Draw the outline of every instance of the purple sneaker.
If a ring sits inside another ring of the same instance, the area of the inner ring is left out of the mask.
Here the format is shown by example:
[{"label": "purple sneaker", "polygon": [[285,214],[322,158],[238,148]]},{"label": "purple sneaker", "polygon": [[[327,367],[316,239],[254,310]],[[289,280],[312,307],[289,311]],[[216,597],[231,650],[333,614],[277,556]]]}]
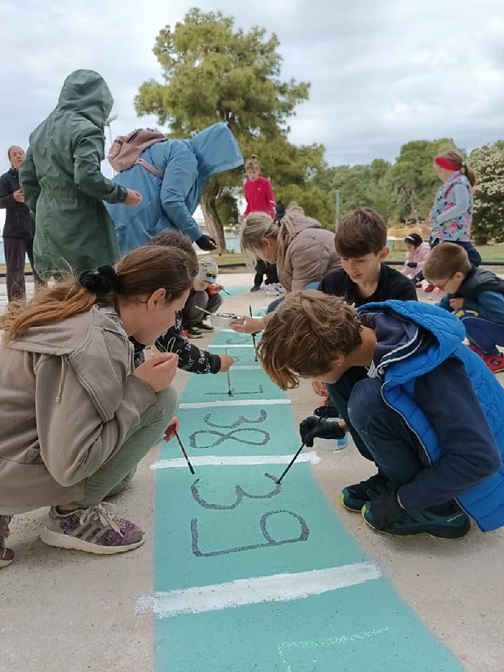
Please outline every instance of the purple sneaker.
[{"label": "purple sneaker", "polygon": [[87,509],[79,509],[66,513],[60,513],[55,506],[50,509],[48,523],[41,533],[41,540],[46,544],[51,546],[97,554],[113,554],[125,552],[138,548],[145,542],[144,532],[137,526],[131,522],[123,519],[118,519],[115,515],[115,508],[111,505],[103,502]]},{"label": "purple sneaker", "polygon": [[14,551],[12,549],[5,547],[4,543],[6,538],[9,536],[9,524],[11,520],[11,516],[0,516],[0,569],[7,566],[13,562],[15,555]]}]

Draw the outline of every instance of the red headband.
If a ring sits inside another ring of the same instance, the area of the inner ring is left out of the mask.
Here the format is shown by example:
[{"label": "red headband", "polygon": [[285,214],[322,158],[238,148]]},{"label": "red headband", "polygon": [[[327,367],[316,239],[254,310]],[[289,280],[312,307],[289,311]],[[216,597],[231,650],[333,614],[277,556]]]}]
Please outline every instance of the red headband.
[{"label": "red headband", "polygon": [[444,169],[452,171],[460,171],[462,167],[461,165],[458,165],[446,158],[442,157],[436,157],[434,160],[435,164]]}]

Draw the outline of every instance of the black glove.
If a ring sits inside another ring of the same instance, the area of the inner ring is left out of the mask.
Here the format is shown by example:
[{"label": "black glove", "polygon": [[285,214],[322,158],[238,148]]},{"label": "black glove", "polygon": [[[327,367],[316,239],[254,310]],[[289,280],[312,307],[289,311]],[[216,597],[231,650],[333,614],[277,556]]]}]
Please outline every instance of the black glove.
[{"label": "black glove", "polygon": [[337,419],[331,420],[322,418],[322,420],[316,416],[309,416],[300,423],[300,431],[301,439],[307,447],[313,447],[313,442],[315,438],[332,439],[342,439],[345,435],[345,431],[339,424]]},{"label": "black glove", "polygon": [[215,240],[211,237],[205,234],[203,234],[200,238],[195,241],[199,248],[205,251],[211,251],[217,249],[217,245]]},{"label": "black glove", "polygon": [[411,268],[415,268],[419,265],[418,264],[417,262],[408,262],[406,265],[407,267]]},{"label": "black glove", "polygon": [[372,499],[368,507],[371,513],[376,528],[382,530],[394,523],[403,515],[404,511],[400,505],[397,498],[397,492],[395,489],[387,493]]}]

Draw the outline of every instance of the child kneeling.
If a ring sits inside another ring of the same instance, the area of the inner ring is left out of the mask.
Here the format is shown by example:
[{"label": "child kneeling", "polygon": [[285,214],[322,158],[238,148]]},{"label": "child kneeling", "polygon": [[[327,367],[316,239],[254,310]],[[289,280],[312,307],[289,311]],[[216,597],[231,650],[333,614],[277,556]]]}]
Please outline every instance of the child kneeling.
[{"label": "child kneeling", "polygon": [[[332,401],[345,421],[362,456],[376,464],[378,473],[366,481],[344,488],[341,497],[345,508],[361,513],[367,524],[376,530],[393,535],[427,534],[445,539],[463,537],[470,529],[469,514],[485,532],[504,526],[504,391],[478,356],[463,344],[464,328],[460,321],[438,307],[411,301],[390,301],[368,304],[357,311],[336,298],[309,289],[289,296],[270,319],[259,346],[259,354],[266,372],[283,389],[296,388],[300,378],[310,378],[327,384]],[[311,417],[301,423],[301,436],[306,445],[311,446],[315,437],[330,438],[330,422]],[[333,423],[336,438],[342,430]]]}]

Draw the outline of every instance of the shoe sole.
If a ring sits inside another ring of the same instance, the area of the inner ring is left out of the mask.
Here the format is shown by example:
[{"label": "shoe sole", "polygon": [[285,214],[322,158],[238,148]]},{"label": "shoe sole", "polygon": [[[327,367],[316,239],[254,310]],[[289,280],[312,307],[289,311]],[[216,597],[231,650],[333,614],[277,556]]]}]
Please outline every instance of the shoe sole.
[{"label": "shoe sole", "polygon": [[124,546],[105,547],[53,531],[45,527],[41,533],[40,538],[42,542],[49,546],[99,555],[110,555],[127,552],[135,549],[143,545],[146,540],[145,536],[138,542]]},{"label": "shoe sole", "polygon": [[440,528],[440,534],[438,534],[433,530],[428,531],[419,529],[419,532],[409,533],[403,533],[399,532],[395,534],[381,530],[372,525],[365,517],[364,512],[365,506],[363,506],[361,512],[361,516],[364,521],[370,528],[379,533],[391,537],[402,537],[400,538],[409,537],[415,537],[421,535],[425,535],[434,539],[442,541],[452,541],[464,538],[468,534],[471,529],[471,524],[469,520],[466,528],[462,535],[458,533],[456,536],[446,536],[446,528]]},{"label": "shoe sole", "polygon": [[339,500],[341,504],[346,510],[351,512],[354,513],[361,513],[363,507],[359,508],[352,508],[348,506],[347,505],[344,500],[344,496],[343,492],[339,492]]},{"label": "shoe sole", "polygon": [[13,557],[12,559],[8,560],[0,560],[0,569],[4,568],[8,566],[13,562],[15,558]]}]

